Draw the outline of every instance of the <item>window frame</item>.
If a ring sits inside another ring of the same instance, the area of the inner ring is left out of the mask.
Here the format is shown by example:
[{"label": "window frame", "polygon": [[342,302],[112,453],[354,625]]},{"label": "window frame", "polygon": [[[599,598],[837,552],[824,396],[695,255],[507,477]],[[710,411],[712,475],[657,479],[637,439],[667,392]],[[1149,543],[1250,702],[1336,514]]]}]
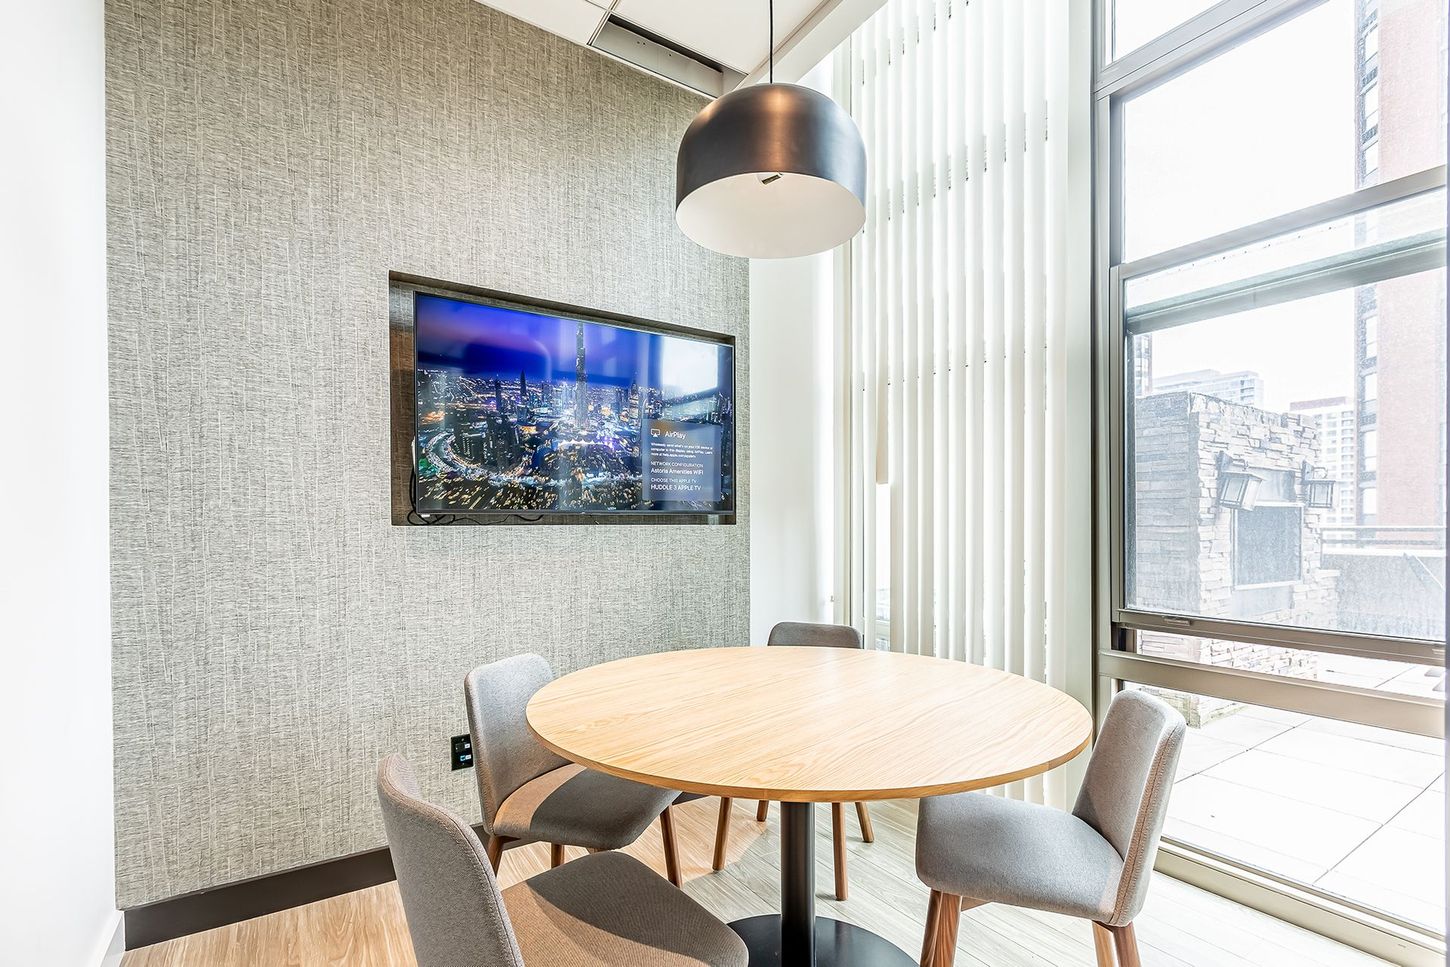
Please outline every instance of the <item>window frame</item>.
[{"label": "window frame", "polygon": [[[1162,686],[1222,699],[1445,739],[1447,710],[1445,701],[1333,683],[1307,681],[1138,653],[1134,644],[1139,633],[1156,632],[1445,666],[1445,642],[1202,618],[1126,607],[1128,518],[1125,488],[1134,368],[1133,347],[1124,319],[1125,283],[1141,275],[1431,191],[1445,188],[1446,166],[1364,186],[1351,194],[1131,262],[1123,262],[1123,105],[1130,97],[1180,76],[1229,49],[1277,27],[1328,0],[1223,0],[1143,46],[1112,59],[1112,0],[1097,0],[1092,119],[1094,434],[1094,668],[1097,713],[1100,723],[1115,692],[1126,682]],[[1399,963],[1444,963],[1444,934],[1165,836],[1157,867],[1238,901]],[[1434,256],[1444,266],[1444,241]]]},{"label": "window frame", "polygon": [[[1265,624],[1190,615],[1163,615],[1130,606],[1126,598],[1128,566],[1126,470],[1129,460],[1126,442],[1131,430],[1131,333],[1130,329],[1124,312],[1126,285],[1131,280],[1226,250],[1273,239],[1277,236],[1445,188],[1447,169],[1443,166],[1362,189],[1354,193],[1128,263],[1110,264],[1102,256],[1120,250],[1111,242],[1095,256],[1100,277],[1106,277],[1106,307],[1100,306],[1100,371],[1107,386],[1105,420],[1100,426],[1100,453],[1107,465],[1108,512],[1098,531],[1107,534],[1110,551],[1108,615],[1112,624],[1144,631],[1162,631],[1353,655],[1444,665],[1444,642]],[[1346,266],[1331,288],[1336,289],[1388,277],[1397,277],[1444,264],[1444,242],[1435,251],[1409,250],[1400,254],[1397,265],[1366,268],[1356,263]],[[1106,113],[1114,127],[1110,142],[1121,144],[1121,123],[1116,94],[1098,104],[1099,119]],[[1106,188],[1117,219],[1121,212],[1121,188],[1101,169],[1097,174],[1100,189]],[[1324,279],[1311,280],[1315,291],[1330,291]],[[1100,218],[1099,239],[1114,226],[1103,225]],[[1444,735],[1443,722],[1437,714],[1437,735]],[[1149,322],[1152,328],[1168,328],[1160,322]],[[1313,4],[1292,3],[1300,9]]]}]

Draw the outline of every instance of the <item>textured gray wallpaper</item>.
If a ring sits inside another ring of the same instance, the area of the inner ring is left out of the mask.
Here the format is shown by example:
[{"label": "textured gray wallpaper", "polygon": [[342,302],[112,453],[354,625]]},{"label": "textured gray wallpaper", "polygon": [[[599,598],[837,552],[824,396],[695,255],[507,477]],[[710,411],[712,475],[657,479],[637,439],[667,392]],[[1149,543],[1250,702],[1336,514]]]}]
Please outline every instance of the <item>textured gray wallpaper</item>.
[{"label": "textured gray wallpaper", "polygon": [[417,763],[426,794],[476,816],[473,774],[447,772],[447,737],[466,730],[461,681],[472,665],[525,650],[541,651],[562,671],[642,651],[745,643],[748,623],[748,499],[741,492],[739,526],[408,528],[389,525],[388,271],[398,270],[734,334],[738,340],[742,482],[748,480],[747,265],[698,250],[672,224],[673,160],[678,138],[701,103],[697,98],[465,0],[107,0],[112,525],[118,902],[125,907],[375,847],[383,842],[372,782],[376,760],[397,749]]}]

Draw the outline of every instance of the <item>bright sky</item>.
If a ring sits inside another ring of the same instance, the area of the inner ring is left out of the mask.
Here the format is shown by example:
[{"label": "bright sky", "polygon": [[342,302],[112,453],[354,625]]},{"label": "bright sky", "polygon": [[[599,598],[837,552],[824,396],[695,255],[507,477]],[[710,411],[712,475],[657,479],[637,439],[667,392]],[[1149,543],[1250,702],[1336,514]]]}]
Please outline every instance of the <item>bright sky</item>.
[{"label": "bright sky", "polygon": [[[1352,0],[1333,0],[1125,105],[1125,259],[1141,257],[1350,192],[1355,189],[1355,36]],[[1265,380],[1266,407],[1285,410],[1295,400],[1353,395],[1353,294],[1340,292],[1154,334],[1154,374],[1159,377],[1197,369],[1256,370]],[[1119,0],[1119,30],[1122,37],[1129,16],[1171,17],[1208,6],[1198,0]]]}]

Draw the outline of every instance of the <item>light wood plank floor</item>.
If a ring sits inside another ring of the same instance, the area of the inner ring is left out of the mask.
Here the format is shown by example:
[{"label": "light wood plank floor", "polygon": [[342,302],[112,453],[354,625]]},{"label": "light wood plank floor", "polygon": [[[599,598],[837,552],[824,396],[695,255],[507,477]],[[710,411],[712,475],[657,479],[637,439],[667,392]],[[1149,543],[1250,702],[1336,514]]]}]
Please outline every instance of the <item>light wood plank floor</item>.
[{"label": "light wood plank floor", "polygon": [[[122,967],[285,967],[333,965],[413,967],[414,961],[395,884],[389,884],[127,953]],[[1145,967],[1259,967],[1362,967],[1384,962],[1156,873],[1146,909],[1137,926]],[[818,913],[856,923],[879,933],[914,955],[920,948],[927,892],[914,875],[915,803],[892,803],[871,806],[877,842],[861,843],[852,810],[847,812],[851,899],[837,903],[832,894],[829,809],[817,810]],[[725,920],[778,911],[778,808],[773,806],[768,824],[754,823],[755,803],[735,804],[728,867],[716,875],[709,868],[719,800],[708,798],[676,808],[686,891]],[[1091,967],[1094,963],[1090,926],[1084,921],[990,905],[966,914],[960,927],[958,964],[964,967]],[[500,881],[506,886],[548,867],[547,847],[538,845],[506,852]],[[663,856],[657,824],[628,851],[663,873]]]}]

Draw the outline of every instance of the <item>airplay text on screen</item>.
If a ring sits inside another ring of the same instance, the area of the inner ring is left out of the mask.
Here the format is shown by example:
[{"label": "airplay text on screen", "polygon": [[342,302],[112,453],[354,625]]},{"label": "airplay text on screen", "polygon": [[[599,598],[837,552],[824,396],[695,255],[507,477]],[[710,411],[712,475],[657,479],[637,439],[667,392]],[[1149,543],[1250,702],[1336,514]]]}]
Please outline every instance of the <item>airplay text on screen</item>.
[{"label": "airplay text on screen", "polygon": [[661,501],[718,502],[721,498],[721,470],[722,428],[717,425],[659,419],[647,420],[642,437],[643,447],[644,499],[652,502]]}]

